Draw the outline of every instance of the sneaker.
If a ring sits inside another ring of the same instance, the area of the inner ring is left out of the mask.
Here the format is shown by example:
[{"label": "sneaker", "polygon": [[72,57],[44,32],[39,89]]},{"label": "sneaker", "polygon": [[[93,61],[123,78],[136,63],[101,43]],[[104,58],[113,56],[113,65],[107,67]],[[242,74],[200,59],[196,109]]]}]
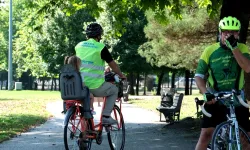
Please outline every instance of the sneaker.
[{"label": "sneaker", "polygon": [[111,117],[108,118],[102,117],[102,124],[104,125],[108,125],[117,124],[118,123],[117,120],[115,120]]}]

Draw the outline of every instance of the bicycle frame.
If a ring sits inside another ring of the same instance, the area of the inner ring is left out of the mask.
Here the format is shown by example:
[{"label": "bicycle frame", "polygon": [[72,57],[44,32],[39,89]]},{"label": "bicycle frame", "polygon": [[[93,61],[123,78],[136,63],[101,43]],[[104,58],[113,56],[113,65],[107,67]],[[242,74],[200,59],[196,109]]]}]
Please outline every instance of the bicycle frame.
[{"label": "bicycle frame", "polygon": [[[98,132],[102,131],[103,127],[102,122],[102,114],[100,117],[100,122],[99,123],[95,125],[93,119],[92,120],[92,126],[95,128],[93,129],[99,128],[95,131],[100,131]],[[103,112],[103,111],[105,107],[107,98],[105,96],[104,98],[101,112]],[[119,107],[122,112],[122,105],[121,98],[117,98],[116,101],[117,102],[119,102]],[[117,119],[117,113],[115,112],[114,111],[115,119]],[[118,127],[122,126],[120,125],[122,124],[118,124]]]},{"label": "bicycle frame", "polygon": [[[103,127],[105,127],[108,136],[109,146],[114,148],[114,146],[110,137],[112,129],[115,128],[113,129],[124,127],[124,123],[121,112],[122,106],[122,102],[121,98],[117,98],[115,102],[120,103],[116,105],[115,106],[112,111],[112,118],[113,118],[119,122],[114,126],[110,125],[103,125],[102,122],[102,113],[106,105],[106,103],[107,97],[104,97],[103,104],[101,109],[101,113],[99,122],[95,124],[93,116],[89,118],[85,118],[83,111],[84,113],[84,111],[82,107],[82,101],[80,100],[66,100],[64,101],[66,105],[66,110],[68,111],[66,114],[67,121],[65,125],[68,128],[64,128],[64,141],[66,144],[65,146],[67,150],[67,146],[68,141],[66,137],[68,132],[70,133],[70,137],[71,139],[75,139],[76,138],[79,145],[77,146],[81,147],[86,145],[82,144],[82,140],[85,142],[89,142],[88,147],[89,145],[91,149],[91,146],[92,140],[96,140],[96,143],[100,145],[102,142],[102,135]],[[122,143],[121,147],[124,147],[124,135],[122,139]],[[69,128],[68,124],[71,124],[70,128]],[[125,130],[123,129],[123,131],[122,129],[123,135]],[[77,133],[80,132],[79,134]]]},{"label": "bicycle frame", "polygon": [[[229,101],[229,106],[227,106],[229,109],[229,113],[227,113],[227,120],[226,122],[230,123],[229,128],[229,137],[228,142],[229,150],[233,150],[232,147],[233,145],[232,141],[236,141],[237,147],[238,150],[242,149],[241,148],[240,132],[239,134],[239,132],[240,128],[236,117],[234,103],[234,98],[237,96],[239,101],[241,105],[247,108],[249,108],[249,105],[242,100],[240,96],[239,98],[234,90],[233,92],[228,94],[226,93],[221,93],[224,95],[222,96],[219,95],[220,93],[215,96],[215,99],[220,101],[223,103],[227,101],[228,103]],[[198,98],[194,98],[198,106],[199,104],[204,115],[208,116],[206,117],[211,117],[211,113],[210,115],[204,108],[204,101],[198,99]],[[250,142],[249,136],[245,133],[244,135],[248,136],[247,137],[248,142]],[[234,125],[234,130],[233,128]],[[235,136],[235,140],[234,138]],[[220,126],[219,127],[220,129]]]},{"label": "bicycle frame", "polygon": [[[93,128],[92,131],[93,135],[88,135],[86,136],[87,138],[96,139],[96,135],[99,133],[101,133],[103,129],[102,120],[102,114],[100,117],[100,122],[97,124],[94,123],[94,119],[91,119],[91,124]],[[76,117],[77,113],[80,113],[80,106],[79,108],[80,104],[81,106],[80,101],[72,100],[67,100],[66,102],[76,103],[75,104],[76,108],[75,115]],[[79,128],[79,123],[81,123],[81,131],[84,132],[86,130],[83,124],[83,121],[84,117],[80,117],[80,121],[78,123],[76,127],[72,127],[75,129],[72,129],[74,133],[76,130],[78,126]],[[103,111],[105,107],[107,98],[105,96],[104,98],[101,112],[103,112]],[[121,98],[119,98],[115,101],[118,102],[119,102],[120,111],[122,108],[122,103]],[[117,119],[117,113],[118,112],[114,111],[115,119]],[[119,123],[118,125],[119,129],[121,127],[121,123]]]},{"label": "bicycle frame", "polygon": [[229,104],[229,116],[227,113],[227,118],[228,120],[226,121],[231,123],[231,124],[229,128],[229,150],[232,150],[232,144],[231,142],[233,137],[232,136],[233,132],[232,127],[233,124],[235,128],[234,132],[235,132],[237,147],[238,150],[240,150],[241,149],[240,142],[239,127],[235,112],[235,108],[233,104],[234,102],[233,96],[232,96],[229,102],[230,106]]},{"label": "bicycle frame", "polygon": [[[229,117],[227,114],[228,122],[230,122],[232,123],[230,124],[235,126],[235,133],[237,145],[237,149],[240,149],[240,144],[239,129],[238,122],[236,118],[235,110],[233,104],[232,105],[230,101],[230,108],[229,106],[230,112]],[[232,141],[232,133],[233,135],[232,131],[233,133],[232,128],[232,126],[230,126],[229,133],[229,141],[231,141]],[[230,142],[229,145],[229,150],[232,150],[232,143]]]}]

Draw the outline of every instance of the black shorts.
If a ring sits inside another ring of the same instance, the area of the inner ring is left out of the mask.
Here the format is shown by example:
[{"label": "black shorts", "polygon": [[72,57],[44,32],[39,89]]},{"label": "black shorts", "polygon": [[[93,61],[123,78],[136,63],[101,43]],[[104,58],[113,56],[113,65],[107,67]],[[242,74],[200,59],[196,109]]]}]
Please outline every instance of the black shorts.
[{"label": "black shorts", "polygon": [[[221,123],[227,120],[227,119],[226,115],[229,110],[228,110],[226,106],[222,105],[220,105],[217,103],[216,103],[212,105],[207,105],[206,103],[204,107],[206,111],[212,115],[212,117],[210,118],[204,115],[202,120],[201,127],[204,128],[214,127],[214,128]],[[242,128],[248,132],[250,132],[250,128],[249,113],[249,109],[244,107],[245,106],[238,106],[240,107],[235,107],[235,111],[237,120],[239,124]]]}]

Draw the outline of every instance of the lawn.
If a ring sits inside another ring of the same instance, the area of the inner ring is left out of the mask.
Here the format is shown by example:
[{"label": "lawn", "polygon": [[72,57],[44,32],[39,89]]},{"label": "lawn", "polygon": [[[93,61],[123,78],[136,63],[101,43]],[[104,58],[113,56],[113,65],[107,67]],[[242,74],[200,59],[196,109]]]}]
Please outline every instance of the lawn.
[{"label": "lawn", "polygon": [[[56,91],[50,92],[52,91],[6,91],[0,90],[0,142],[1,142],[21,133],[26,131],[33,126],[35,126],[45,122],[51,115],[46,110],[46,104],[50,102],[56,101],[60,99],[60,92]],[[181,119],[188,117],[196,117],[196,109],[195,105],[194,98],[197,97],[201,98],[201,95],[197,91],[192,95],[188,96],[184,96],[181,111],[181,116],[180,114]],[[160,103],[160,96],[153,99],[143,99],[129,100],[129,102],[140,107],[151,110],[158,114],[156,107],[158,107]],[[183,91],[178,91],[181,92]]]},{"label": "lawn", "polygon": [[60,99],[60,95],[59,91],[52,91],[54,92],[48,91],[8,91],[0,90],[0,142],[1,142],[29,129],[30,127],[35,126],[44,122],[51,116],[46,110],[46,104]]}]

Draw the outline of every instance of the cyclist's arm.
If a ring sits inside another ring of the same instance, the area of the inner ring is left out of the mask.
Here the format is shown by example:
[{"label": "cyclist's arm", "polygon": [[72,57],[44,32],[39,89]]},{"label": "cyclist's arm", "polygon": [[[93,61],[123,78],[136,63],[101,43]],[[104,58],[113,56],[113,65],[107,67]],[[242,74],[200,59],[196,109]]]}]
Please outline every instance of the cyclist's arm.
[{"label": "cyclist's arm", "polygon": [[124,76],[120,70],[119,66],[118,66],[114,60],[109,63],[107,64],[111,67],[112,71],[113,71],[117,74],[122,78],[124,77]]},{"label": "cyclist's arm", "polygon": [[[244,71],[248,73],[250,72],[250,61],[249,57],[248,59],[249,55],[248,49],[245,45],[241,45],[236,49],[232,51],[232,52],[237,62]],[[248,56],[247,58],[246,56],[247,56]]]},{"label": "cyclist's arm", "polygon": [[111,68],[112,70],[113,71],[117,74],[122,78],[127,78],[121,73],[123,72],[121,72],[119,67],[113,59],[111,55],[106,46],[105,46],[101,52],[101,58],[106,61]]},{"label": "cyclist's arm", "polygon": [[206,85],[205,76],[208,72],[208,58],[209,60],[208,50],[206,49],[202,54],[199,60],[195,75],[195,79],[197,86],[199,89],[202,95],[203,94],[207,92]]},{"label": "cyclist's arm", "polygon": [[199,89],[202,95],[203,94],[207,92],[205,80],[202,78],[198,76],[195,76],[195,79],[197,86]]}]

